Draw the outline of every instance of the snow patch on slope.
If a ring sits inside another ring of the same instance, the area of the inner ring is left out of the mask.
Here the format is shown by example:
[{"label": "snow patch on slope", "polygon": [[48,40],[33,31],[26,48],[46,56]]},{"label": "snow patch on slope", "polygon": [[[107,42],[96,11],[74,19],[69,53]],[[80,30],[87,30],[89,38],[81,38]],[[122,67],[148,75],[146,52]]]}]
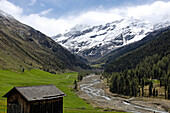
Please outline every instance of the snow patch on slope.
[{"label": "snow patch on slope", "polygon": [[86,56],[95,57],[100,57],[119,47],[141,40],[151,32],[158,29],[168,26],[170,23],[168,22],[164,22],[153,25],[148,21],[131,18],[127,18],[123,19],[111,22],[104,25],[94,26],[93,27],[86,25],[77,25],[68,31],[67,31],[63,34],[58,34],[57,36],[53,37],[54,40],[72,52],[80,55],[86,57]]}]

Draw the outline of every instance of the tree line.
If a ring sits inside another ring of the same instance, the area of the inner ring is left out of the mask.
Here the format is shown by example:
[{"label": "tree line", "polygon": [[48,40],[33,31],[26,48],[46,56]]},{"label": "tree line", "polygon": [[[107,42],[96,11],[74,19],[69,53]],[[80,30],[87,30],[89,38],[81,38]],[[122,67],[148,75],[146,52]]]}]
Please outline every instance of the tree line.
[{"label": "tree line", "polygon": [[[163,56],[156,54],[155,55],[147,57],[134,68],[132,69],[128,69],[122,72],[114,72],[111,74],[105,73],[102,75],[106,78],[110,78],[110,90],[111,92],[130,96],[135,96],[139,95],[140,96],[144,96],[144,87],[147,85],[149,85],[149,96],[157,96],[158,94],[158,90],[153,88],[153,80],[157,80],[160,81],[160,87],[164,87],[165,89],[165,97],[166,99],[168,95],[168,100],[170,97],[170,54],[166,55],[168,56]],[[140,95],[141,94],[143,95]],[[166,95],[167,93],[167,96]]]},{"label": "tree line", "polygon": [[134,96],[144,96],[145,92],[144,87],[148,85],[149,85],[149,89],[148,96],[158,96],[158,89],[154,89],[153,85],[153,81],[155,80],[159,82],[160,87],[164,88],[165,90],[165,98],[166,98],[170,99],[170,31],[168,31],[163,33],[157,38],[156,39],[140,48],[137,49],[118,58],[110,63],[106,65],[103,76],[106,78],[109,78],[110,86],[110,90],[111,92],[125,95]]}]

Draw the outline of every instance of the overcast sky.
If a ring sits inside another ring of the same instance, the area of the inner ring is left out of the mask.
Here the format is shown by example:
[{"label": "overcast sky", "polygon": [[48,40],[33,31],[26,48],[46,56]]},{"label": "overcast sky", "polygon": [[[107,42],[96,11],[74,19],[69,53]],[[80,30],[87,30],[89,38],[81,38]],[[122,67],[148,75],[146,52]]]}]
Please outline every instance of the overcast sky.
[{"label": "overcast sky", "polygon": [[140,19],[144,19],[149,21],[154,24],[155,23],[163,21],[170,21],[170,0],[163,0],[159,1],[155,0],[0,0],[0,9],[7,13],[11,15],[15,18],[24,23],[33,27],[49,36],[53,36],[58,34],[59,33],[63,33],[64,31],[69,29],[77,24],[81,24],[96,25],[102,24],[126,17],[132,17]]}]

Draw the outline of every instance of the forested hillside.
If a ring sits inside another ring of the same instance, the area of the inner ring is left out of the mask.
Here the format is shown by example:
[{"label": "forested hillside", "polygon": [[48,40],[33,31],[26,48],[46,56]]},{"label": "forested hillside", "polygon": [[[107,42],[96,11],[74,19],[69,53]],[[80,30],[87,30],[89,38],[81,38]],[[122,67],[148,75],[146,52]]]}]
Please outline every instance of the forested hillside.
[{"label": "forested hillside", "polygon": [[106,64],[105,71],[105,72],[109,72],[107,73],[114,72],[119,72],[123,71],[127,69],[131,69],[136,67],[137,64],[145,59],[145,57],[155,55],[153,54],[158,54],[162,56],[162,57],[169,54],[170,52],[170,31],[165,31],[167,32],[164,32],[158,37],[154,40],[148,44],[136,50],[126,54],[120,57],[115,60],[111,61],[107,66]]},{"label": "forested hillside", "polygon": [[153,85],[153,80],[158,80],[159,82],[160,87],[164,86],[165,92],[165,97],[166,99],[168,94],[168,99],[170,99],[170,31],[167,31],[161,34],[161,35],[151,42],[144,46],[117,59],[109,64],[105,67],[105,72],[104,76],[107,77],[111,78],[110,81],[110,91],[116,93],[133,96],[136,96],[142,94],[143,97],[144,93],[144,87],[149,84],[149,92],[148,96],[157,96],[158,94],[158,88],[154,88]]}]

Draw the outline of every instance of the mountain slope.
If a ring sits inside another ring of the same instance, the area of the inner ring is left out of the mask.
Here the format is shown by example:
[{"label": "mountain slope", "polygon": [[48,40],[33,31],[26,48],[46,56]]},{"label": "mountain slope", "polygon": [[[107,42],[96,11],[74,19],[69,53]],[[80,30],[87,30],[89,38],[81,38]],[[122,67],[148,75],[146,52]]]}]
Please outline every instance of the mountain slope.
[{"label": "mountain slope", "polygon": [[146,21],[132,18],[127,18],[123,19],[102,25],[92,27],[88,26],[84,26],[82,25],[76,26],[69,31],[63,34],[60,34],[52,38],[59,43],[65,47],[70,51],[79,55],[91,61],[95,61],[105,55],[118,48],[140,40],[144,38],[146,36],[151,32],[157,29],[170,25],[170,23],[169,22],[159,23],[155,25],[153,25],[150,23]]},{"label": "mountain slope", "polygon": [[[114,50],[105,56],[104,56],[100,59],[93,63],[92,62],[93,66],[95,64],[100,64],[98,65],[104,64],[106,63],[107,64],[119,57],[138,48],[140,48],[140,47],[145,45],[153,40],[157,37],[159,36],[164,32],[170,30],[170,26],[168,27],[162,28],[154,31],[152,32],[141,40],[131,44],[127,45],[124,46]],[[105,65],[101,66],[103,67]]]},{"label": "mountain slope", "polygon": [[88,66],[81,61],[67,50],[60,45],[58,44],[50,38],[38,31],[30,27],[19,22],[9,15],[1,11],[0,12],[0,68],[10,68],[14,69],[19,68],[30,68],[34,67],[35,68],[39,68],[47,70],[58,70],[73,69],[73,70],[79,67],[84,68],[88,68]]},{"label": "mountain slope", "polygon": [[107,64],[105,68],[105,72],[109,72],[110,73],[114,71],[115,72],[121,72],[127,69],[131,69],[136,67],[135,66],[145,59],[146,57],[155,55],[156,54],[163,56],[168,56],[166,55],[170,54],[170,29],[166,31],[161,33],[158,37],[149,43],[137,49],[122,56],[117,59],[112,61],[108,64]]}]

